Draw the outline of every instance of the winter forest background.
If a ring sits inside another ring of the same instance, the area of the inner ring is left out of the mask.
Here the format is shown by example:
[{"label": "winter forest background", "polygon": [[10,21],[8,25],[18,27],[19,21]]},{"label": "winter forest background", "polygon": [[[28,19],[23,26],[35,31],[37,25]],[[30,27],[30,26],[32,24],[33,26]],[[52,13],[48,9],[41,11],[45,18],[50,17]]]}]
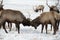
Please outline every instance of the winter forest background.
[{"label": "winter forest background", "polygon": [[[51,33],[50,29],[50,25],[49,24],[48,30],[49,34],[46,34],[45,31],[45,29],[43,33],[41,33],[41,26],[40,24],[37,30],[36,31],[33,27],[29,26],[31,27],[26,26],[25,28],[21,23],[20,27],[22,27],[20,29],[21,33],[20,34],[16,33],[18,32],[14,30],[16,29],[14,23],[13,26],[12,31],[7,34],[6,34],[3,29],[4,28],[0,29],[0,40],[60,40],[60,29],[59,32],[58,31],[56,35],[52,35],[53,31]],[[32,20],[39,16],[41,13],[42,12],[35,13],[37,12],[34,12],[33,8],[36,4],[37,6],[40,5],[44,5],[45,9],[44,7],[44,12],[50,11],[49,10],[49,8],[46,4],[46,0],[3,0],[4,9],[10,9],[17,10],[21,11],[26,18],[31,18]],[[57,2],[57,0],[48,0],[48,3],[51,7],[51,5],[55,5]],[[59,5],[57,6],[60,11],[60,0],[59,1]],[[0,0],[0,1],[1,1],[2,0]],[[30,16],[29,17],[29,15],[30,15]],[[8,30],[8,29],[7,28],[7,30]]]}]

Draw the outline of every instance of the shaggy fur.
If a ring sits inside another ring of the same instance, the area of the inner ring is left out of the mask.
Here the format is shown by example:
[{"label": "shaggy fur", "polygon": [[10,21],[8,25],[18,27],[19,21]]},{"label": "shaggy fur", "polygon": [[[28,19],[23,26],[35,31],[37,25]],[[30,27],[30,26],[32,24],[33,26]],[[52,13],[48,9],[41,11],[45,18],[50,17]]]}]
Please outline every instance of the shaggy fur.
[{"label": "shaggy fur", "polygon": [[[10,9],[7,9],[2,11],[1,17],[4,18],[4,20],[11,23],[15,23],[17,29],[18,28],[18,33],[21,33],[19,31],[20,28],[19,28],[19,25],[21,23],[25,25],[26,24],[26,25],[30,25],[29,23],[31,22],[25,18],[25,16],[20,11],[16,11],[16,10],[10,10]],[[25,20],[26,20],[26,21]],[[25,22],[25,23],[24,23]],[[6,31],[7,31],[7,30]]]}]

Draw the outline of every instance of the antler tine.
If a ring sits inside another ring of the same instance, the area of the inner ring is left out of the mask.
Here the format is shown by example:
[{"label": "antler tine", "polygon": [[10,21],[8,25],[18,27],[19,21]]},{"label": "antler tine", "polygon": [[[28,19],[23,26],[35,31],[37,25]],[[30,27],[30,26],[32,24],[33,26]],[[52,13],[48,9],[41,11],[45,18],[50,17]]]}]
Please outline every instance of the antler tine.
[{"label": "antler tine", "polygon": [[57,6],[59,4],[59,0],[58,1],[56,5]]},{"label": "antler tine", "polygon": [[46,3],[49,8],[50,8],[50,7],[47,2],[49,1],[46,0]]}]

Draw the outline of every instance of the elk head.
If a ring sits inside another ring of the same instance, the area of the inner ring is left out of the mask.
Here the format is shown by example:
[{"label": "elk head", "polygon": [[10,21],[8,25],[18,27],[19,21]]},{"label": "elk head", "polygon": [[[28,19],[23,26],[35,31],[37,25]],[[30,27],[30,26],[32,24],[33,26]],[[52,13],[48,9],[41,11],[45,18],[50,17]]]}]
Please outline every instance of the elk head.
[{"label": "elk head", "polygon": [[47,2],[49,1],[46,0],[46,3],[47,5],[50,9],[50,11],[55,11],[59,13],[59,9],[57,7],[59,3],[59,0],[58,1],[54,7],[54,5],[50,6],[49,6]]},{"label": "elk head", "polygon": [[38,17],[31,21],[31,26],[35,28],[36,30],[37,28],[40,24],[40,23],[39,19],[40,21],[39,17],[40,19],[39,15]]},{"label": "elk head", "polygon": [[28,13],[29,14],[29,18],[24,19],[22,23],[23,23],[24,26],[30,26],[31,24],[30,23],[31,21],[30,16],[32,16]]},{"label": "elk head", "polygon": [[[44,5],[43,5],[34,6],[37,8],[33,11],[38,12],[39,10],[43,12],[44,8]],[[34,9],[34,8],[33,7],[33,9]]]}]

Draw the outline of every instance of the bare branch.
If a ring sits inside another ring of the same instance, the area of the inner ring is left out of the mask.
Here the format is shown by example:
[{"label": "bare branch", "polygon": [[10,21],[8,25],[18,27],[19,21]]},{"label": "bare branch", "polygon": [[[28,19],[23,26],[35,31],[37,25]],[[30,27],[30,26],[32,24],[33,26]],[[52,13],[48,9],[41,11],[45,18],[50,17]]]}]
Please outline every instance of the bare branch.
[{"label": "bare branch", "polygon": [[59,3],[59,0],[56,1],[58,1],[56,5],[57,7]]}]

